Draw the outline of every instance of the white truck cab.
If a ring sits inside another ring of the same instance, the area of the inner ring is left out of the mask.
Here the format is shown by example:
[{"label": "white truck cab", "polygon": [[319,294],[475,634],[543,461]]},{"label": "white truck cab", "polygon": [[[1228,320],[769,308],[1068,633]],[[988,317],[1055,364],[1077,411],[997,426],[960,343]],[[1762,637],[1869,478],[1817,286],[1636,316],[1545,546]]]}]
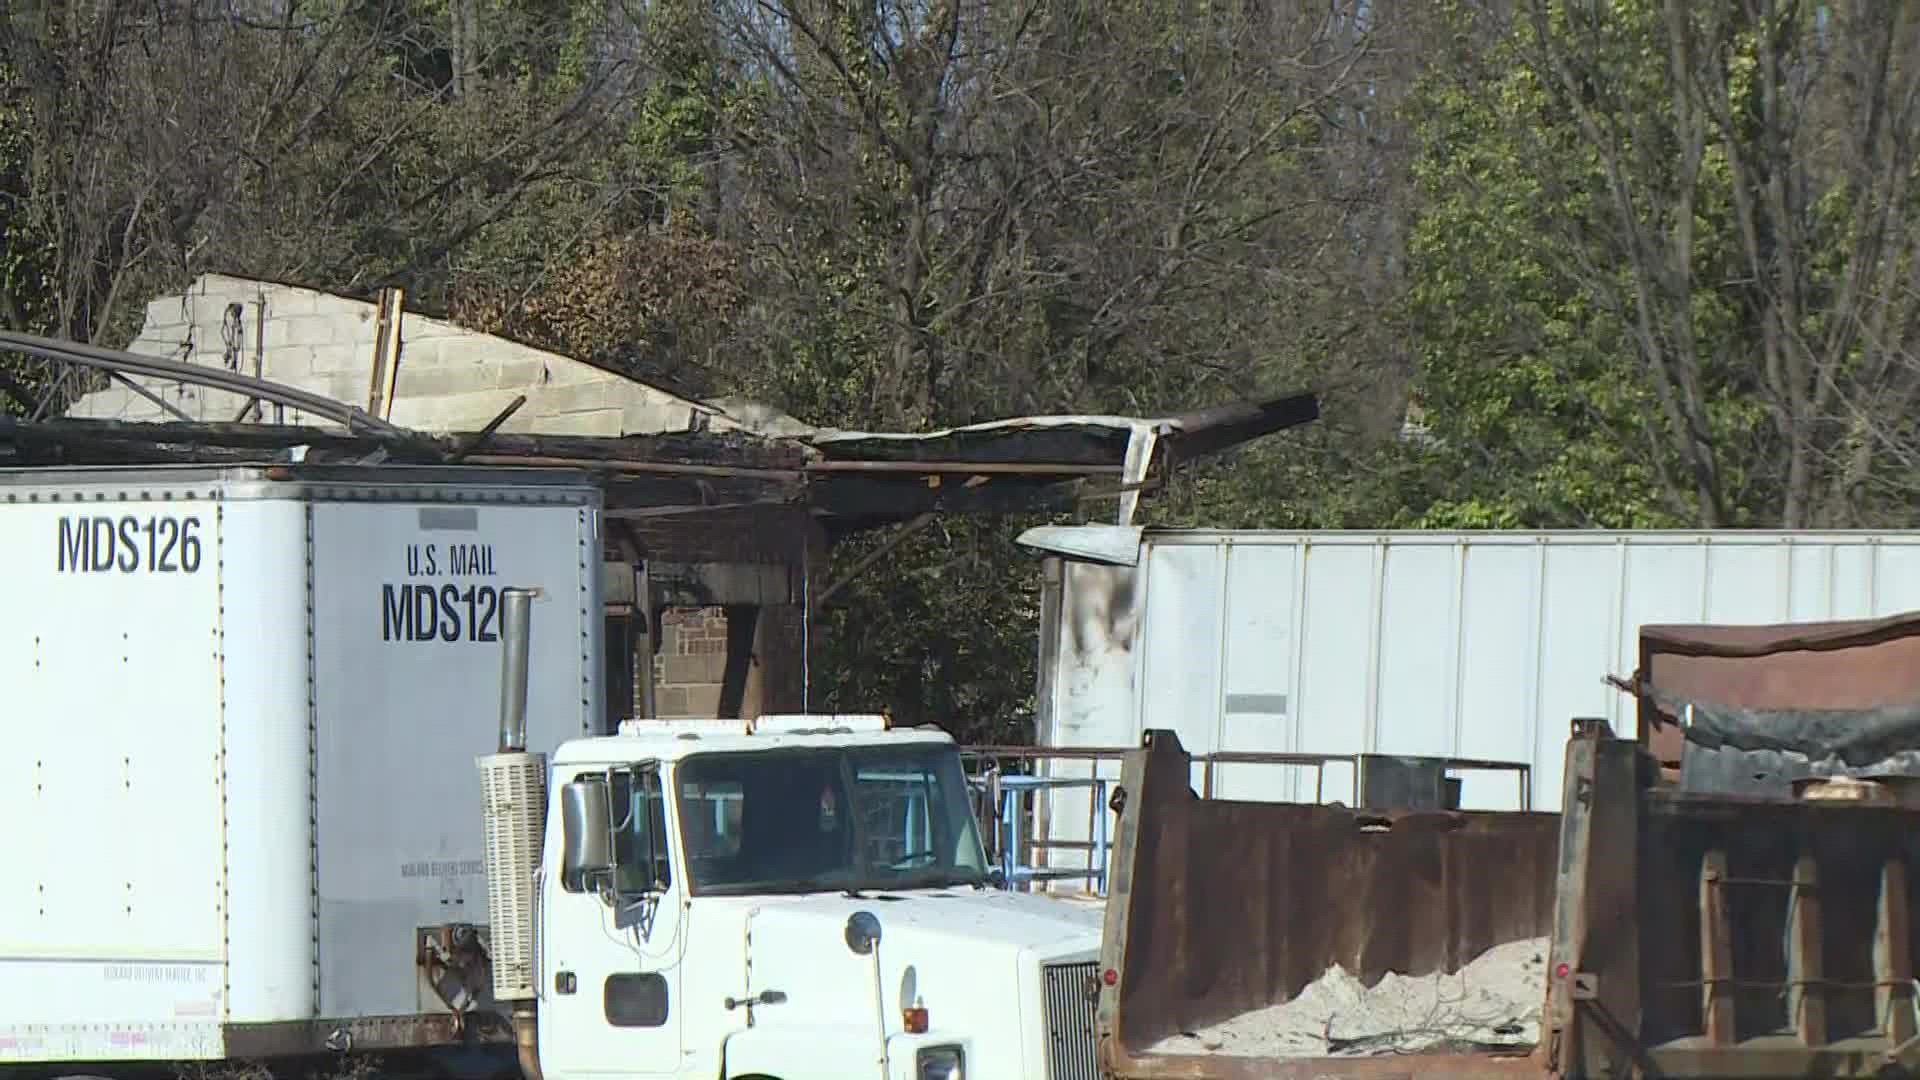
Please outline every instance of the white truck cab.
[{"label": "white truck cab", "polygon": [[523,1071],[542,1080],[608,1075],[793,1080],[958,1080],[968,1077],[1097,1080],[1093,1029],[1101,923],[1099,911],[1061,900],[1004,891],[992,883],[955,742],[938,728],[897,729],[875,716],[762,717],[754,720],[630,721],[614,735],[569,741],[546,764],[523,748],[512,713],[515,632],[526,605],[509,601],[502,753],[480,759],[488,807],[488,860],[495,999],[516,1002]]}]

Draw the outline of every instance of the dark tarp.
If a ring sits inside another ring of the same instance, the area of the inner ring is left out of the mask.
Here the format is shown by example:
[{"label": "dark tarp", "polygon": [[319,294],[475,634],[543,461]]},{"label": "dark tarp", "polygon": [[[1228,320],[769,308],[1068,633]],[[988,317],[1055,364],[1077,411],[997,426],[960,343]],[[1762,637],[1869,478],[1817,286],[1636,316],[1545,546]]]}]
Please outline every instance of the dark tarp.
[{"label": "dark tarp", "polygon": [[1640,737],[1665,765],[1680,767],[1683,788],[1780,795],[1804,777],[1920,777],[1920,612],[1881,619],[1751,626],[1651,625],[1642,628],[1635,686],[1639,699]]}]

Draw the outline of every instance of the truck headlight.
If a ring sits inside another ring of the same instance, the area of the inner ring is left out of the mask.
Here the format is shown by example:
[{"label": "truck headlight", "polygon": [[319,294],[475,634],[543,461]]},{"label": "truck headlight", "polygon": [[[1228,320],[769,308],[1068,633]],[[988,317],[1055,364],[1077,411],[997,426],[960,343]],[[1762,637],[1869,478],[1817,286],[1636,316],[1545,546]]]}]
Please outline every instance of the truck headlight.
[{"label": "truck headlight", "polygon": [[964,1080],[964,1053],[961,1047],[948,1045],[921,1048],[917,1051],[915,1074],[916,1080]]}]

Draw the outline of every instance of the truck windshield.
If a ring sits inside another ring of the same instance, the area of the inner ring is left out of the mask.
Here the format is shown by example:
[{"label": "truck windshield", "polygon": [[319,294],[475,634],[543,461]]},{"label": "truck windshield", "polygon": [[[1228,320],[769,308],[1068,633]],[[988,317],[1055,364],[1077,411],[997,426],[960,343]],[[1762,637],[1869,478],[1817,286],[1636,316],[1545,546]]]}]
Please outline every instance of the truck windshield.
[{"label": "truck windshield", "polygon": [[985,859],[957,753],[947,746],[778,750],[689,756],[677,768],[678,809],[693,893],[714,895],[976,885],[986,881]]}]

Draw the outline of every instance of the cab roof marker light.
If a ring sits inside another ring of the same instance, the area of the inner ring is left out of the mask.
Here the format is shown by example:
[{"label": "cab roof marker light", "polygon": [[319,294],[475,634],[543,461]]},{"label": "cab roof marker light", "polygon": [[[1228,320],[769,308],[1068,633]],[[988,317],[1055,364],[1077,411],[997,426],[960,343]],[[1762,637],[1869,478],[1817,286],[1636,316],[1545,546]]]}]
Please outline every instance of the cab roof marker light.
[{"label": "cab roof marker light", "polygon": [[754,721],[755,732],[766,734],[791,734],[815,732],[822,730],[857,732],[875,732],[888,730],[888,718],[877,714],[773,714],[761,716]]},{"label": "cab roof marker light", "polygon": [[683,719],[630,719],[619,722],[617,732],[620,737],[647,739],[697,739],[708,735],[787,736],[853,735],[894,731],[939,730],[938,724],[895,726],[887,716],[880,714],[774,714],[748,719],[691,718]]}]

